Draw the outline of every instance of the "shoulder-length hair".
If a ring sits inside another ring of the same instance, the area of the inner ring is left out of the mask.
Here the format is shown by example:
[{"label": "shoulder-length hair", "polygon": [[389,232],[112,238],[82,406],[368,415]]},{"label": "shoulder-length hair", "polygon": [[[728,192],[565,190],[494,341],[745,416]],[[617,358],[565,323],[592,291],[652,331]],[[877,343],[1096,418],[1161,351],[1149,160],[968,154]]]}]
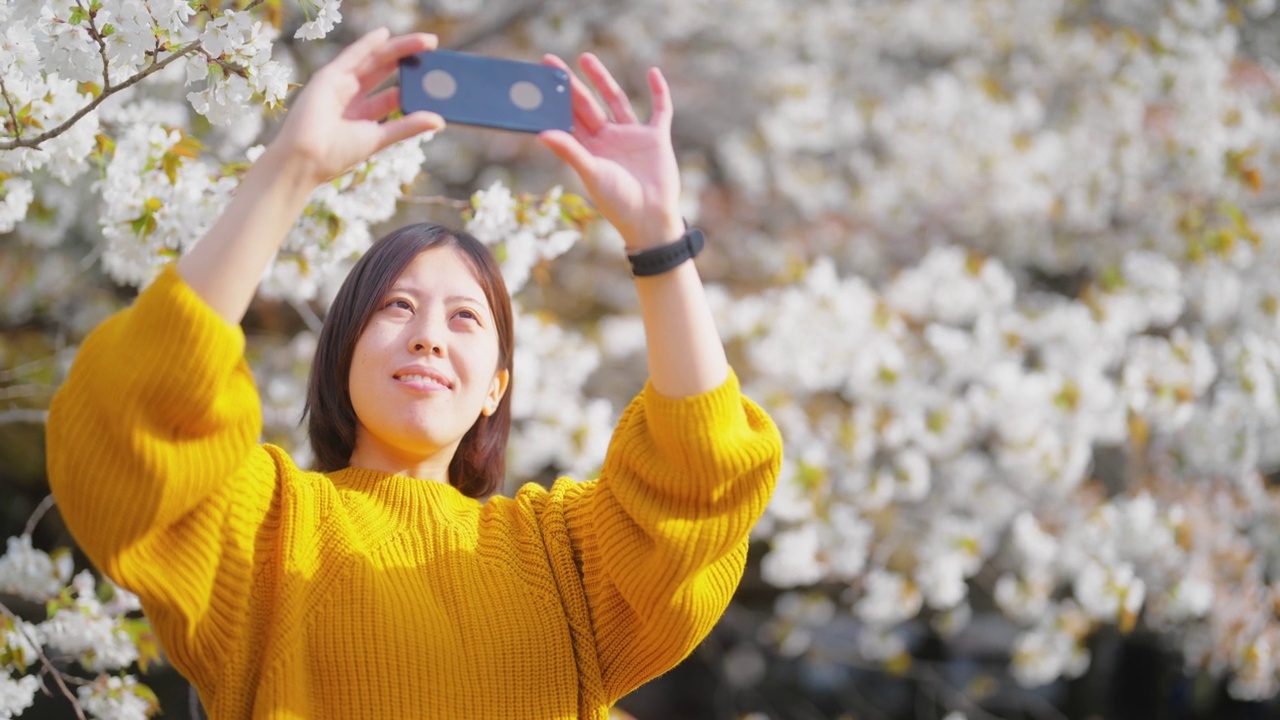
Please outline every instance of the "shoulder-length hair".
[{"label": "shoulder-length hair", "polygon": [[513,323],[510,297],[497,263],[489,249],[469,233],[422,222],[401,228],[377,240],[347,276],[336,296],[321,329],[311,369],[304,413],[318,470],[328,472],[348,467],[355,446],[357,419],[349,393],[349,378],[355,345],[382,300],[408,264],[423,251],[438,247],[455,247],[470,263],[492,312],[499,343],[499,369],[508,370],[509,380],[506,392],[494,413],[479,418],[461,440],[449,467],[449,482],[468,497],[482,497],[498,491],[504,482],[506,448],[510,431],[513,372]]}]

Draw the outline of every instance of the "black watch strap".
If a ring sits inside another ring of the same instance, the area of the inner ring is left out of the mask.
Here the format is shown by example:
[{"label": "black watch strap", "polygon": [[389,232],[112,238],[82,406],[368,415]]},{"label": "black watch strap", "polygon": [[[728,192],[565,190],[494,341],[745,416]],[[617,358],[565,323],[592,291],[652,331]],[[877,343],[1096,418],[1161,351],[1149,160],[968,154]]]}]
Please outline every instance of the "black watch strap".
[{"label": "black watch strap", "polygon": [[653,276],[666,272],[697,256],[704,247],[705,237],[699,228],[688,228],[680,238],[671,243],[628,255],[633,275],[637,277]]}]

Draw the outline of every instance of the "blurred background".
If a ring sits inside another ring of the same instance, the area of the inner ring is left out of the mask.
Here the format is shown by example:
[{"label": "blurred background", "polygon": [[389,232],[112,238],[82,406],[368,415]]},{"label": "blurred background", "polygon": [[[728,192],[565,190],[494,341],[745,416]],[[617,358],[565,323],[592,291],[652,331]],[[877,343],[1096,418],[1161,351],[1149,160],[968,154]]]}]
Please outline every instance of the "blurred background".
[{"label": "blurred background", "polygon": [[[787,456],[775,498],[756,530],[743,586],[717,629],[684,664],[619,703],[635,719],[1190,719],[1280,717],[1280,501],[1280,288],[1280,23],[1273,0],[156,0],[0,0],[0,443],[0,533],[11,539],[0,562],[0,604],[34,628],[63,610],[85,624],[78,638],[42,649],[94,717],[141,717],[150,703],[135,681],[154,689],[162,718],[201,717],[184,681],[163,664],[140,667],[157,650],[137,612],[104,585],[71,581],[87,565],[46,498],[42,422],[82,338],[200,235],[279,124],[294,89],[352,39],[377,26],[439,33],[443,47],[536,62],[543,52],[600,54],[645,115],[647,67],[659,65],[673,86],[686,218],[710,238],[699,264],[736,372],[783,430]],[[268,275],[245,324],[269,441],[311,458],[299,421],[315,335],[337,283],[372,239],[404,223],[429,220],[467,227],[497,250],[517,304],[517,373],[510,485],[594,476],[618,413],[645,378],[641,328],[619,239],[591,213],[566,170],[528,136],[453,126],[433,139],[399,145],[317,192]],[[13,620],[0,627],[0,707],[45,678],[24,718],[77,716],[42,665],[21,654]],[[108,642],[134,649],[109,669],[90,650]]]}]

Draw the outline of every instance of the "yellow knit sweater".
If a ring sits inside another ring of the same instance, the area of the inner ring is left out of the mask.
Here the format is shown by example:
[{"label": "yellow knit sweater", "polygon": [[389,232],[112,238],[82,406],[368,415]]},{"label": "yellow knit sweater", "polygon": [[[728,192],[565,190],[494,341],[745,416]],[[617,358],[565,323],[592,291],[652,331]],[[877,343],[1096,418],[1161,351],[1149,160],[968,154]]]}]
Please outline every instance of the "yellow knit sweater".
[{"label": "yellow knit sweater", "polygon": [[482,504],[443,484],[353,468],[327,474],[300,470],[279,447],[258,444],[262,410],[243,352],[244,334],[215,315],[170,267],[132,306],[107,320],[86,339],[48,419],[48,477],[69,528],[95,565],[138,595],[172,663],[196,685],[211,718],[605,718],[613,701],[682,660],[710,630],[728,603],[743,571],[748,531],[764,509],[779,467],[781,447],[776,428],[760,409],[741,396],[734,376],[707,394],[679,400],[664,398],[647,386],[620,418],[598,482],[557,481],[549,491],[532,484]]}]

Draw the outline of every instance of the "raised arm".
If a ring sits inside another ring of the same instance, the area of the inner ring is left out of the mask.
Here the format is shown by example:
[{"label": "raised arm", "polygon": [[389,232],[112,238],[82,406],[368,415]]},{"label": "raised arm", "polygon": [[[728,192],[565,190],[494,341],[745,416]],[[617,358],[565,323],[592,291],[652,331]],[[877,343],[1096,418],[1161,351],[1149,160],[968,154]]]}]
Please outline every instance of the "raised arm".
[{"label": "raised arm", "polygon": [[[743,397],[727,363],[695,265],[688,261],[665,273],[635,279],[647,338],[650,382],[618,422],[598,483],[557,483],[542,513],[542,529],[573,626],[589,625],[589,640],[575,633],[575,642],[589,643],[595,654],[583,651],[585,669],[598,668],[600,694],[606,704],[676,664],[704,638],[729,603],[744,570],[749,532],[767,503],[780,467],[781,443],[776,427],[761,409]],[[604,101],[608,115],[583,83],[573,78],[574,133],[547,132],[539,139],[576,170],[603,216],[619,230],[630,254],[670,243],[685,233],[679,209],[679,177],[670,132],[673,110],[668,86],[657,68],[647,72],[654,114],[642,124],[616,82],[595,55],[582,55],[581,67]],[[560,59],[548,55],[544,62],[569,70]],[[584,681],[584,694],[595,686]]]},{"label": "raised arm", "polygon": [[[612,118],[562,60],[549,54],[543,61],[570,72],[574,118],[574,132],[547,131],[539,139],[577,172],[601,213],[621,234],[629,254],[673,242],[685,232],[679,210],[680,178],[671,138],[673,107],[669,87],[657,67],[647,71],[653,108],[649,122],[639,122],[629,100],[600,60],[590,53],[580,57],[580,65],[608,107]],[[666,397],[679,398],[701,394],[720,386],[728,376],[728,366],[697,269],[691,261],[665,273],[635,279],[646,335],[650,380],[654,389]]]},{"label": "raised arm", "polygon": [[435,45],[433,36],[421,35],[389,40],[385,31],[372,33],[345,51],[311,81],[296,102],[277,140],[246,176],[223,215],[177,267],[167,267],[132,305],[103,322],[83,341],[66,380],[51,403],[46,435],[48,479],[69,529],[96,566],[141,597],[172,661],[191,676],[214,677],[249,620],[244,609],[251,581],[256,532],[278,498],[278,457],[260,446],[261,406],[244,353],[244,336],[239,324],[263,271],[314,185],[396,139],[440,125],[436,116],[416,116],[379,126],[376,121],[398,104],[395,90],[365,97],[368,90],[391,70],[397,56]]},{"label": "raised arm", "polygon": [[379,122],[400,105],[398,86],[368,94],[395,69],[399,58],[437,47],[435,35],[420,33],[391,38],[385,29],[372,31],[348,47],[312,77],[291,108],[280,133],[245,176],[227,209],[192,249],[178,261],[178,271],[187,284],[228,323],[239,324],[252,299],[261,276],[315,187],[391,144],[424,132],[442,128],[445,122],[435,113],[419,112],[385,123]]}]

